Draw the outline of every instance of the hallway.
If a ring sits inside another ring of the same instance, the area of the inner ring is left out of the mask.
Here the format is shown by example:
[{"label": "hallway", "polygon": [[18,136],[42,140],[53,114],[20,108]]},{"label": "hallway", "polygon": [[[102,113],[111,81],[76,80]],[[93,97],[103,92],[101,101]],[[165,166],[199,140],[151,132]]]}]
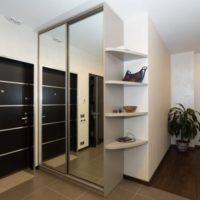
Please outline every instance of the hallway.
[{"label": "hallway", "polygon": [[153,178],[152,177],[151,186],[179,195],[189,198],[192,200],[200,200],[200,148],[192,149],[191,148],[188,152],[182,153],[178,152],[176,148],[175,147],[171,147],[157,171]]},{"label": "hallway", "polygon": [[0,199],[3,200],[100,200],[104,199],[111,200],[188,200],[188,199],[163,191],[136,183],[130,181],[124,180],[117,187],[106,199],[96,194],[91,192],[71,183],[55,178],[55,177],[37,170],[35,178],[24,183],[4,193],[0,194]]}]

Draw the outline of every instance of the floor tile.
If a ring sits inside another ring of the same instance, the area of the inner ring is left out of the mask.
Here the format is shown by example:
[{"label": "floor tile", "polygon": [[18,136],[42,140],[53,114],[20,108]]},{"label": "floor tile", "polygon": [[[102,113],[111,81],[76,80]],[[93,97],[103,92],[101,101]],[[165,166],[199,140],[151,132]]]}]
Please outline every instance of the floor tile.
[{"label": "floor tile", "polygon": [[118,187],[122,189],[127,190],[133,193],[136,193],[139,189],[141,186],[142,185],[132,181],[130,181],[123,179],[125,180],[122,180]]},{"label": "floor tile", "polygon": [[42,184],[46,186],[47,185],[49,185],[53,183],[58,180],[60,179],[58,178],[54,175],[52,175],[48,173],[44,172],[40,170],[37,170],[35,174],[35,180],[36,180]]},{"label": "floor tile", "polygon": [[56,192],[60,193],[65,196],[71,199],[75,199],[79,197],[79,196],[86,190],[72,183],[66,181],[60,180],[59,180],[55,182],[54,183],[49,185],[48,187],[54,191],[58,191]]},{"label": "floor tile", "polygon": [[20,200],[30,194],[37,190],[38,190],[43,187],[45,186],[41,184],[41,183],[34,179],[31,180],[17,186],[12,189],[8,190],[8,191],[1,194],[0,197],[1,200]]},{"label": "floor tile", "polygon": [[34,178],[33,174],[25,171],[20,171],[3,178],[1,178],[0,181],[0,194],[21,184]]},{"label": "floor tile", "polygon": [[126,190],[120,189],[121,188],[117,188],[107,197],[105,198],[108,200],[131,200],[134,196],[134,194],[133,193]]},{"label": "floor tile", "polygon": [[61,195],[45,187],[45,188],[40,189],[28,196],[24,199],[22,200],[71,200],[68,198],[64,197]]},{"label": "floor tile", "polygon": [[154,188],[142,185],[142,187],[140,188],[138,193],[142,195],[143,196],[151,198],[158,200],[188,200],[188,199],[177,195]]},{"label": "floor tile", "polygon": [[135,197],[131,200],[156,200],[156,199],[151,198],[140,195],[138,195],[134,196]]},{"label": "floor tile", "polygon": [[95,193],[89,192],[90,191],[86,192],[77,199],[78,200],[102,200],[105,198]]}]

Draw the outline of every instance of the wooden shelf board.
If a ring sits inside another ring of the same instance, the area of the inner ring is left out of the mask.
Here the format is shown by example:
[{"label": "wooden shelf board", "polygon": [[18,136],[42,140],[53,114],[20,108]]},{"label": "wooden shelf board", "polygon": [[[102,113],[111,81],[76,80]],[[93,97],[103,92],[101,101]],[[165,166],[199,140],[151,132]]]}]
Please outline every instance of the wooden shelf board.
[{"label": "wooden shelf board", "polygon": [[125,118],[134,117],[146,115],[149,113],[147,112],[139,112],[127,113],[124,112],[120,113],[106,113],[105,115],[106,117],[115,118]]},{"label": "wooden shelf board", "polygon": [[115,141],[111,143],[106,145],[105,148],[108,150],[116,150],[123,149],[134,148],[148,143],[148,141],[146,140],[136,139],[136,141],[134,142],[125,143],[121,142]]},{"label": "wooden shelf board", "polygon": [[122,60],[126,61],[130,60],[134,60],[138,59],[147,58],[147,55],[142,53],[133,51],[128,49],[112,48],[106,48],[105,52],[111,53],[113,55],[117,57]]},{"label": "wooden shelf board", "polygon": [[130,86],[146,86],[149,84],[145,83],[132,82],[126,81],[119,81],[113,80],[109,80],[105,82],[107,85],[115,85]]}]

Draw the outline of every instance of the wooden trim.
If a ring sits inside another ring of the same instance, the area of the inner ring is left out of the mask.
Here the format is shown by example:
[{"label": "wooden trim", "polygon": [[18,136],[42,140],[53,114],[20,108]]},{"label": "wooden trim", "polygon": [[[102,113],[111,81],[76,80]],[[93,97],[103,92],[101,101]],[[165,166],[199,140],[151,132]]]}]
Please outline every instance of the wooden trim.
[{"label": "wooden trim", "polygon": [[127,175],[123,175],[124,179],[138,183],[145,185],[150,186],[150,182],[149,182],[135,178]]},{"label": "wooden trim", "polygon": [[[160,163],[154,172],[149,182],[147,181],[146,181],[132,177],[127,175],[123,175],[124,179],[131,181],[133,181],[144,185],[151,186],[151,182],[154,176],[161,166],[167,154],[170,149],[171,147],[172,149],[172,145],[171,144],[165,154]],[[174,147],[176,146],[174,145],[173,145]]]},{"label": "wooden trim", "polygon": [[89,149],[89,146],[82,148],[77,151],[79,152]]}]

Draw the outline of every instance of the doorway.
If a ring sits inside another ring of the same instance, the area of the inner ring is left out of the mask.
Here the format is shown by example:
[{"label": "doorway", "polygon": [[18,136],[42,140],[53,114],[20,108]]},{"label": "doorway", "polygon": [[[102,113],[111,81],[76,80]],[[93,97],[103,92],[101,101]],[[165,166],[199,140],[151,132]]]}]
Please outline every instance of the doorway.
[{"label": "doorway", "polygon": [[91,74],[89,74],[89,146],[91,147],[95,147],[103,142],[103,77]]}]

